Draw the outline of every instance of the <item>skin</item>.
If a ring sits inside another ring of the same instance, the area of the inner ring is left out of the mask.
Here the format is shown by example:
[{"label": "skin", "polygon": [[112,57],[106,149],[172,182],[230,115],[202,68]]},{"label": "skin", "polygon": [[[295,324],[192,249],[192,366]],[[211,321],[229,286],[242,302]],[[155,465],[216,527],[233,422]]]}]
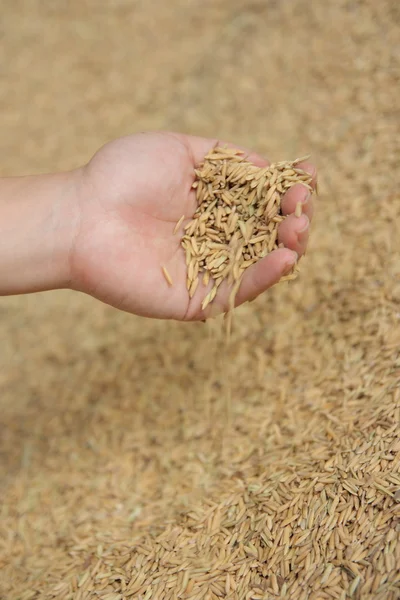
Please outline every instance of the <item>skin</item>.
[{"label": "skin", "polygon": [[[36,292],[50,289],[67,288],[84,292],[119,309],[142,316],[166,319],[197,320],[209,317],[211,308],[202,311],[201,303],[209,288],[199,285],[195,295],[190,301],[186,287],[186,266],[180,240],[184,225],[194,212],[196,205],[195,191],[191,188],[194,178],[194,169],[218,140],[162,132],[132,135],[108,143],[83,167],[68,173],[0,179],[0,295]],[[237,305],[253,299],[277,282],[306,251],[309,227],[313,212],[312,199],[303,185],[299,184],[289,190],[283,200],[282,209],[287,218],[279,227],[279,241],[286,247],[273,252],[246,271],[236,301]],[[221,311],[227,309],[229,292],[228,286],[221,286],[214,305]],[[249,159],[259,167],[269,163],[261,157],[244,149]],[[311,163],[302,163],[298,166],[313,175],[314,188],[316,184],[316,169]],[[174,285],[169,287],[161,271],[161,264],[167,267]],[[186,218],[178,235],[173,235],[174,226],[183,213]],[[303,202],[303,214],[299,218],[294,215],[297,202]]]}]

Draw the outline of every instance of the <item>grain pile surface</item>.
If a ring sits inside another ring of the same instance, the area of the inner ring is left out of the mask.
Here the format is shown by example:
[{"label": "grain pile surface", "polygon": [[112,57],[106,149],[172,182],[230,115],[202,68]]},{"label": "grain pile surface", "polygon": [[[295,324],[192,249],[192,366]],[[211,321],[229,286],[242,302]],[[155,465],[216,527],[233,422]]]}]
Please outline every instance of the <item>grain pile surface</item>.
[{"label": "grain pile surface", "polygon": [[300,277],[238,310],[230,346],[221,345],[217,323],[187,325],[139,320],[67,291],[0,300],[0,600],[108,600],[174,598],[254,598],[392,600],[399,598],[400,222],[399,170],[400,150],[398,91],[399,72],[399,3],[392,1],[285,2],[232,0],[228,2],[194,1],[98,3],[91,0],[51,3],[2,2],[0,49],[1,174],[16,174],[69,168],[85,161],[105,140],[139,129],[174,129],[231,141],[278,160],[311,152],[320,172],[319,195],[309,248]]},{"label": "grain pile surface", "polygon": [[[205,156],[205,160],[195,171],[196,178],[193,187],[196,191],[197,207],[193,217],[185,226],[185,234],[182,239],[182,246],[185,251],[187,270],[187,287],[190,298],[195,294],[200,278],[206,287],[211,279],[212,287],[205,297],[202,303],[203,310],[214,301],[220,285],[226,281],[232,286],[232,304],[245,270],[274,250],[278,248],[278,226],[284,219],[281,208],[281,202],[285,193],[298,182],[311,191],[312,176],[297,167],[302,159],[273,163],[265,167],[258,167],[245,159],[241,150],[217,146]],[[286,280],[294,279],[296,275],[294,272],[285,276]]]}]

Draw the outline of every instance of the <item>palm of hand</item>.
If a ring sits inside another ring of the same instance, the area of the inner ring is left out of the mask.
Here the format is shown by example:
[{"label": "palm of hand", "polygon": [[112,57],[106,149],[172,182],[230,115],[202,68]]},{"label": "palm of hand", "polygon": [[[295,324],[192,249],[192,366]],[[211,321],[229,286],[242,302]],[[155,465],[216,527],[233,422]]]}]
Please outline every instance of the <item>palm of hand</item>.
[{"label": "palm of hand", "polygon": [[[174,226],[183,214],[188,220],[194,212],[196,204],[195,193],[191,188],[194,180],[194,168],[216,141],[165,133],[146,133],[119,139],[104,146],[93,158],[84,170],[82,192],[80,202],[80,225],[73,252],[73,286],[117,308],[148,317],[181,319],[196,319],[205,317],[201,309],[201,301],[207,292],[203,287],[190,301],[186,286],[186,268],[183,251],[180,245],[180,233],[173,235]],[[265,282],[254,266],[242,287],[240,302],[255,296],[278,280],[288,259],[289,250],[279,250],[260,262],[269,262],[269,275]],[[166,266],[173,280],[173,286],[169,287],[162,274],[161,265]],[[261,158],[252,156],[253,162],[264,164]]]},{"label": "palm of hand", "polygon": [[[183,214],[189,219],[195,209],[195,196],[191,188],[193,181],[194,156],[180,138],[171,134],[142,134],[120,139],[103,147],[87,167],[84,199],[81,204],[82,215],[80,232],[76,242],[76,287],[118,308],[144,316],[183,319],[189,313],[189,298],[186,288],[186,268],[179,234],[173,235],[174,226]],[[162,265],[166,265],[175,284],[169,288],[160,269]]]}]

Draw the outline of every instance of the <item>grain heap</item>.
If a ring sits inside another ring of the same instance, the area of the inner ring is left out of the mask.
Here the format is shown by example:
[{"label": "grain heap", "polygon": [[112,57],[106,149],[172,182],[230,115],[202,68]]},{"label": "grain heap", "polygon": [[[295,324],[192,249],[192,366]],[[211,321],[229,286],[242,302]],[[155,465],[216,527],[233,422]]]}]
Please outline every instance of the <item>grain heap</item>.
[{"label": "grain heap", "polygon": [[34,587],[17,600],[135,600],[217,600],[222,597],[231,600],[271,600],[280,598],[294,600],[397,600],[400,589],[400,534],[399,527],[400,505],[400,441],[398,435],[400,388],[384,395],[384,402],[376,404],[371,414],[370,408],[353,401],[354,418],[344,406],[330,428],[333,437],[309,441],[309,454],[296,454],[295,449],[288,447],[284,456],[271,450],[273,468],[265,470],[266,456],[252,466],[237,459],[238,464],[245,465],[245,472],[238,471],[232,491],[221,494],[218,501],[210,498],[190,507],[177,519],[165,525],[160,523],[159,532],[116,541],[105,532],[101,537],[91,536],[73,545],[63,563],[38,576],[47,582],[45,594],[38,596]]},{"label": "grain heap", "polygon": [[[286,191],[297,183],[301,183],[312,191],[311,184],[312,177],[304,171],[295,167],[304,159],[279,162],[261,168],[247,161],[240,150],[217,146],[206,155],[204,162],[199,168],[195,169],[196,179],[194,183],[198,206],[191,221],[186,225],[182,243],[185,252],[188,271],[187,286],[191,298],[195,294],[201,274],[205,287],[212,280],[213,286],[202,302],[203,311],[215,298],[220,284],[226,280],[233,286],[233,297],[239,288],[242,276],[245,270],[278,247],[278,226],[284,219],[281,210],[281,200]],[[291,279],[297,277],[294,271],[284,279]]]}]

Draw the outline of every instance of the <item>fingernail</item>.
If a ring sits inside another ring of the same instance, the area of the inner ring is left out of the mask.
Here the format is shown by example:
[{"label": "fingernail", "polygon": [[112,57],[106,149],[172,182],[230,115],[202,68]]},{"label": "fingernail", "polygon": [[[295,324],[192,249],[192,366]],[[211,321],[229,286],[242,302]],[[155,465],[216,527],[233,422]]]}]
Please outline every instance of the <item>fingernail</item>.
[{"label": "fingernail", "polygon": [[285,275],[289,274],[298,260],[298,256],[297,252],[293,251],[292,252],[292,257],[288,258],[285,266],[283,270],[283,275]]},{"label": "fingernail", "polygon": [[298,230],[297,228],[297,235],[299,235],[307,231],[309,227],[310,223],[309,219],[308,219],[307,215],[304,214],[299,217],[299,224],[300,226]]},{"label": "fingernail", "polygon": [[308,202],[311,196],[311,194],[307,188],[305,188],[305,190],[304,195],[302,200],[300,201],[303,206],[305,206]]}]

